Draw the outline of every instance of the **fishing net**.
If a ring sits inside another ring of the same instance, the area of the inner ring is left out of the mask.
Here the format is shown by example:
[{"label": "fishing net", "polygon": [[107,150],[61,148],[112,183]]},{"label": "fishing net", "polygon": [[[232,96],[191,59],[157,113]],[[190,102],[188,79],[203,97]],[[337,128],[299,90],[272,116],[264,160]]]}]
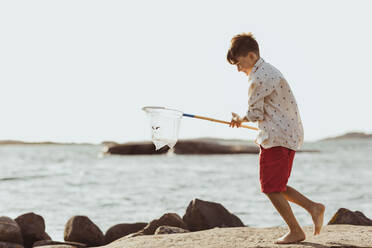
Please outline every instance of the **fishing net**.
[{"label": "fishing net", "polygon": [[183,113],[177,110],[169,109],[162,107],[144,107],[143,109],[147,114],[150,121],[151,132],[152,136],[152,140],[157,150],[158,150],[167,145],[169,148],[173,148],[177,141],[179,131],[180,123]]}]

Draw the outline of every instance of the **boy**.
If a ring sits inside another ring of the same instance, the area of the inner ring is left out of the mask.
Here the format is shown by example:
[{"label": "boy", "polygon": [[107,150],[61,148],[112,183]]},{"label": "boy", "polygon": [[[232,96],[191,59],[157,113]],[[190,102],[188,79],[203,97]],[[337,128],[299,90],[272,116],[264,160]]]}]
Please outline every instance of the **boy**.
[{"label": "boy", "polygon": [[233,117],[230,123],[230,127],[240,127],[242,122],[258,122],[259,132],[255,142],[260,148],[260,154],[259,158],[261,191],[266,194],[272,203],[289,227],[289,232],[274,243],[280,244],[287,244],[299,242],[305,240],[305,234],[295,218],[288,201],[295,203],[306,209],[310,214],[314,223],[314,235],[319,234],[322,226],[325,208],[323,204],[314,202],[304,196],[293,188],[287,185],[288,179],[290,175],[293,161],[296,150],[300,149],[303,143],[303,128],[298,108],[293,94],[287,82],[279,70],[270,64],[265,62],[260,56],[258,44],[251,32],[247,34],[243,33],[232,38],[231,42],[231,46],[227,54],[227,59],[229,63],[237,66],[238,71],[243,71],[248,76],[250,84],[248,95],[248,110],[246,115],[242,117],[232,112]]}]

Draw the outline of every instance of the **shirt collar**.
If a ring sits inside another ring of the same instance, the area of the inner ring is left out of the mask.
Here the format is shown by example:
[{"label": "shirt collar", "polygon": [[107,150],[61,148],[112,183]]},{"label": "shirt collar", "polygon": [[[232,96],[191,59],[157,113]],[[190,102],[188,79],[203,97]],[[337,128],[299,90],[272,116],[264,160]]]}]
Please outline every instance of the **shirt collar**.
[{"label": "shirt collar", "polygon": [[252,72],[255,73],[258,69],[258,67],[259,69],[261,65],[265,62],[263,58],[262,60],[261,56],[256,62],[252,69]]},{"label": "shirt collar", "polygon": [[256,62],[251,71],[249,74],[249,79],[251,79],[253,74],[262,66],[265,61],[260,57]]}]

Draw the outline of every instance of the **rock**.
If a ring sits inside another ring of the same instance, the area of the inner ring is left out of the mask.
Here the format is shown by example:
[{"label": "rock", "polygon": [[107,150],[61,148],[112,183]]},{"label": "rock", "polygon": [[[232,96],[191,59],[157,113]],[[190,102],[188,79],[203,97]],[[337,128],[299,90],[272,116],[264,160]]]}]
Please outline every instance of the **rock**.
[{"label": "rock", "polygon": [[140,231],[126,236],[127,237],[134,237],[142,235],[153,235],[158,227],[163,226],[169,226],[178,227],[183,229],[187,229],[187,226],[179,215],[175,213],[166,213],[158,219],[153,220],[145,227]]},{"label": "rock", "polygon": [[143,229],[149,223],[131,223],[129,224],[125,223],[121,223],[123,224],[118,224],[113,226],[106,231],[105,238],[105,244],[108,244],[120,238],[125,236],[139,231]]},{"label": "rock", "polygon": [[239,144],[229,144],[225,142],[219,142],[207,140],[199,139],[193,140],[179,140],[174,148],[174,153],[179,154],[237,154],[248,153],[259,154],[259,147],[256,145],[250,145],[241,143]]},{"label": "rock", "polygon": [[104,244],[104,236],[102,232],[88,217],[84,216],[72,216],[68,221],[65,226],[64,235],[64,241],[76,242],[85,244],[90,247],[93,246],[99,246]]},{"label": "rock", "polygon": [[46,240],[44,241],[52,240],[50,236],[49,237],[48,233],[44,232],[42,236],[42,237],[41,241],[43,241]]},{"label": "rock", "polygon": [[15,219],[15,220],[21,229],[21,231],[24,243],[24,247],[27,248],[31,248],[36,241],[42,240],[47,237],[44,236],[45,230],[45,223],[43,217],[32,212],[31,213],[27,213],[20,216]]},{"label": "rock", "polygon": [[145,235],[153,235],[158,227],[166,225],[166,226],[170,226],[177,227],[184,229],[188,229],[187,225],[185,223],[179,215],[175,213],[166,213],[158,219],[156,219],[150,222],[142,231]]},{"label": "rock", "polygon": [[154,144],[151,142],[133,142],[131,143],[122,144],[118,145],[106,146],[104,153],[110,154],[129,155],[133,155],[154,154],[162,154],[166,153],[169,149],[168,145],[156,151],[155,148]]},{"label": "rock", "polygon": [[344,224],[357,225],[368,226],[372,226],[372,220],[366,217],[363,213],[359,211],[355,211],[353,212],[349,210],[344,208],[340,208],[331,219],[328,224],[328,225],[337,224]]},{"label": "rock", "polygon": [[6,242],[0,242],[0,248],[23,248],[23,246],[19,244]]},{"label": "rock", "polygon": [[10,218],[5,216],[1,216],[3,217],[0,217],[0,241],[5,242],[18,244],[23,245],[23,240],[22,236],[21,229],[17,223],[17,222]]},{"label": "rock", "polygon": [[185,233],[190,231],[181,228],[169,226],[161,226],[157,228],[155,232],[155,235],[164,234],[181,233]]},{"label": "rock", "polygon": [[33,247],[48,246],[61,245],[65,245],[72,246],[78,248],[83,248],[87,247],[86,244],[75,242],[63,242],[48,240],[42,240],[34,243]]},{"label": "rock", "polygon": [[216,227],[243,227],[244,225],[238,217],[231,213],[219,203],[210,202],[197,199],[194,199],[189,205],[183,218],[184,222],[188,225],[190,231],[196,231],[210,229]]}]

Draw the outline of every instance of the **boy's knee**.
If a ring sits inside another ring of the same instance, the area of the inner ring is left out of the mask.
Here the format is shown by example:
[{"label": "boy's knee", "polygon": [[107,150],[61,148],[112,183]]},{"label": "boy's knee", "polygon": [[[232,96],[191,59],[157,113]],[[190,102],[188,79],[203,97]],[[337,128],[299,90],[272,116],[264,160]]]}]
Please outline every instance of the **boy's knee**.
[{"label": "boy's knee", "polygon": [[269,197],[275,195],[281,194],[281,192],[261,192],[263,193],[267,196]]}]

